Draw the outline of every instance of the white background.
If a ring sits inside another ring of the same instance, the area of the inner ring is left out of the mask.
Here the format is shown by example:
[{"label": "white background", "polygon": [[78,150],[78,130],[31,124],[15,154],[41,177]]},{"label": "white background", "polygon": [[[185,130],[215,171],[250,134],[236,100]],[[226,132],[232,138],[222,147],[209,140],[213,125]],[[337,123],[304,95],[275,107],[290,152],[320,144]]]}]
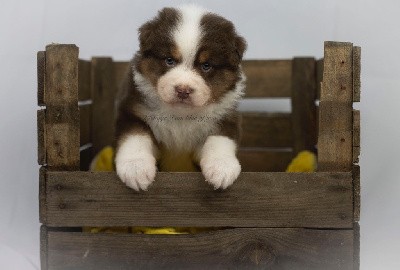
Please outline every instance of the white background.
[{"label": "white background", "polygon": [[[350,41],[362,47],[362,101],[357,107],[361,109],[362,123],[362,150],[361,161],[362,175],[361,260],[362,269],[400,269],[400,206],[399,162],[400,148],[397,140],[400,136],[399,120],[400,82],[400,60],[398,55],[400,39],[400,1],[349,0],[327,1],[316,0],[300,1],[209,1],[200,1],[203,6],[232,20],[241,34],[247,39],[249,46],[245,58],[290,58],[294,56],[323,56],[323,40]],[[164,6],[174,6],[184,1],[138,1],[116,0],[112,1],[52,0],[0,0],[0,188],[0,269],[39,269],[38,177],[36,127],[36,51],[44,49],[45,45],[52,42],[77,44],[80,48],[80,58],[89,58],[94,55],[111,56],[118,60],[128,60],[137,48],[137,28]]]}]

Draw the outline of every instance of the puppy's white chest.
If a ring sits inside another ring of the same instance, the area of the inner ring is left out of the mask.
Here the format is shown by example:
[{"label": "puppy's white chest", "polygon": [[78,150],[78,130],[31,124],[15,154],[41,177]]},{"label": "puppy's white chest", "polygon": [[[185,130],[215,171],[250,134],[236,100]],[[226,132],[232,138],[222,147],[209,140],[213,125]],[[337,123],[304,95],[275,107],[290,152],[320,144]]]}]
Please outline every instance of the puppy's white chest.
[{"label": "puppy's white chest", "polygon": [[200,145],[204,143],[207,137],[216,133],[217,129],[217,125],[214,121],[198,116],[173,116],[167,115],[163,116],[159,115],[158,117],[149,117],[146,122],[147,122],[152,130],[155,137],[158,142],[164,144],[167,148],[176,150],[177,151],[190,151],[195,149]]}]

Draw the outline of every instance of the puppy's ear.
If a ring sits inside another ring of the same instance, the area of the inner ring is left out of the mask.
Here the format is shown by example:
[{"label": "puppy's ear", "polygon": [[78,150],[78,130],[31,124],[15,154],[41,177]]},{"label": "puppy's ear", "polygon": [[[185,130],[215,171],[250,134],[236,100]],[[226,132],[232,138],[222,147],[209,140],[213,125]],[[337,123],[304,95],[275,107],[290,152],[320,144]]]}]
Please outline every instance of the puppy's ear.
[{"label": "puppy's ear", "polygon": [[164,8],[158,12],[158,15],[151,20],[142,25],[139,29],[139,36],[140,50],[143,52],[148,50],[152,46],[160,42],[166,34],[167,34],[171,31],[171,27],[175,24],[178,19],[178,14],[176,9],[172,8]]},{"label": "puppy's ear", "polygon": [[235,42],[236,50],[240,60],[242,60],[244,52],[245,52],[247,48],[247,44],[245,39],[243,37],[239,36],[237,36],[235,40]]}]

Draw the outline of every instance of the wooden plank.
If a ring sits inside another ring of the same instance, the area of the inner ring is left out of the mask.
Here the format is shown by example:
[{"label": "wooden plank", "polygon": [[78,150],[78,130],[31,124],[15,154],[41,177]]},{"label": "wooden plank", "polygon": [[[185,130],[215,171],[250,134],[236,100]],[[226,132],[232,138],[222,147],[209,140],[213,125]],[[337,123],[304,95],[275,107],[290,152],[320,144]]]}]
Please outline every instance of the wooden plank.
[{"label": "wooden plank", "polygon": [[238,158],[242,167],[242,172],[284,172],[289,164],[293,157],[293,153],[289,150],[279,149],[257,148],[243,148],[243,147],[239,149]]},{"label": "wooden plank", "polygon": [[114,172],[51,172],[46,173],[47,199],[47,225],[58,227],[103,226],[162,226],[219,227],[223,226],[234,227],[297,227],[330,228],[353,228],[353,200],[352,177],[351,172],[341,173],[242,173],[232,187],[224,191],[214,191],[212,187],[206,183],[201,173],[173,173],[161,172],[157,174],[155,182],[147,192],[136,192],[123,184]]},{"label": "wooden plank", "polygon": [[243,70],[247,77],[246,86],[246,98],[263,97],[290,97],[291,93],[291,80],[292,60],[247,60],[242,63]]},{"label": "wooden plank", "polygon": [[130,72],[132,75],[132,71],[130,70],[128,70],[130,62],[113,62],[114,64],[114,68],[116,81],[117,83],[117,87],[120,87],[120,84],[123,82],[127,72]]},{"label": "wooden plank", "polygon": [[324,71],[319,108],[319,126],[318,149],[318,170],[323,171],[351,171],[352,167],[352,104],[353,88],[352,67],[353,63],[352,48],[352,43],[330,42],[325,42],[324,59]]},{"label": "wooden plank", "polygon": [[49,169],[57,169],[74,170],[79,168],[79,121],[78,98],[78,48],[74,45],[48,45],[46,48],[46,74],[45,79],[46,89],[45,93],[46,111],[46,125],[45,129],[46,139],[46,154],[47,164]]},{"label": "wooden plank", "polygon": [[47,222],[46,217],[47,219],[47,213],[46,192],[46,169],[45,167],[41,167],[39,170],[39,219],[40,223],[45,223]]},{"label": "wooden plank", "polygon": [[293,139],[292,130],[291,115],[288,113],[243,112],[242,112],[242,132],[241,147],[291,147]]},{"label": "wooden plank", "polygon": [[361,73],[361,47],[355,46],[353,49],[353,102],[360,102],[361,88],[361,81],[360,77]]},{"label": "wooden plank", "polygon": [[323,58],[322,58],[318,60],[317,59],[316,66],[316,75],[317,81],[316,79],[317,87],[317,99],[319,99],[320,98],[321,86],[323,79],[324,60]]},{"label": "wooden plank", "polygon": [[356,165],[353,168],[353,214],[353,220],[357,223],[360,219],[361,198],[360,176],[360,166]]},{"label": "wooden plank", "polygon": [[274,269],[321,270],[353,269],[353,244],[354,238],[352,230],[326,230],[304,229],[262,228],[258,229],[250,228],[236,228],[189,235],[154,235],[132,234],[96,234],[48,231],[48,261],[49,269],[132,269],[132,265],[136,269]]},{"label": "wooden plank", "polygon": [[45,110],[38,110],[37,113],[37,129],[38,135],[37,133],[38,139],[38,165],[42,165],[46,164],[46,158],[45,139],[46,141],[45,134]]},{"label": "wooden plank", "polygon": [[81,151],[80,152],[80,170],[83,171],[88,171],[93,158],[93,147],[90,147]]},{"label": "wooden plank", "polygon": [[294,58],[292,66],[292,85],[291,94],[292,114],[293,146],[293,154],[297,155],[300,151],[307,150],[314,152],[316,151],[315,147],[317,143],[316,114],[316,107],[315,103],[316,97],[316,63],[314,58]]},{"label": "wooden plank", "polygon": [[92,135],[93,133],[92,140],[94,153],[98,153],[102,148],[108,145],[112,145],[114,142],[114,132],[115,128],[114,117],[114,102],[117,89],[113,63],[111,58],[92,58],[92,98],[93,102],[92,107]]},{"label": "wooden plank", "polygon": [[54,269],[50,267],[49,269],[48,264],[49,259],[48,257],[49,253],[48,246],[48,231],[46,226],[42,225],[40,229],[40,258],[41,270],[43,270]]},{"label": "wooden plank", "polygon": [[37,54],[37,101],[39,106],[45,106],[44,96],[45,88],[45,52],[40,50]]},{"label": "wooden plank", "polygon": [[78,75],[79,81],[78,80],[79,88],[79,92],[78,90],[79,96],[79,100],[81,101],[86,100],[90,100],[92,95],[91,94],[91,61],[79,60],[79,65],[78,63],[79,71],[79,77]]},{"label": "wooden plank", "polygon": [[79,107],[80,121],[80,144],[81,146],[86,144],[91,143],[92,139],[91,129],[92,121],[91,116],[92,110],[92,106],[90,105],[84,105],[86,106],[81,106]]},{"label": "wooden plank", "polygon": [[359,162],[360,148],[360,111],[358,110],[353,110],[353,163],[357,163]]}]

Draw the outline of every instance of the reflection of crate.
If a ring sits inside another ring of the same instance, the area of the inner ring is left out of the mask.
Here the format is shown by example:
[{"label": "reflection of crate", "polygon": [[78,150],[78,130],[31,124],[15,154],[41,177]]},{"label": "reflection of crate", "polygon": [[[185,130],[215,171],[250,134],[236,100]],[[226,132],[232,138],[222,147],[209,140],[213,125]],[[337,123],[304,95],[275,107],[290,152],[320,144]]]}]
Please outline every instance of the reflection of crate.
[{"label": "reflection of crate", "polygon": [[[214,268],[323,269],[358,269],[359,239],[359,168],[358,164],[359,146],[359,111],[352,110],[352,103],[360,100],[360,48],[349,43],[325,42],[324,61],[308,58],[270,61],[260,60],[244,61],[243,68],[248,78],[247,98],[291,98],[292,113],[265,113],[243,112],[243,140],[239,153],[243,169],[241,176],[229,190],[215,191],[205,183],[201,173],[174,173],[160,172],[148,192],[134,192],[119,181],[115,173],[78,171],[87,169],[89,161],[99,149],[112,143],[114,101],[117,85],[129,65],[125,62],[114,62],[109,58],[94,58],[90,61],[78,60],[78,47],[71,45],[48,45],[45,52],[38,52],[38,102],[43,108],[38,111],[38,132],[40,175],[40,205],[42,269],[95,269],[180,268],[197,269]],[[156,226],[225,227],[220,229],[191,235],[159,235],[86,233],[79,230],[83,226]],[[315,151],[318,147],[318,173],[281,173],[294,155],[304,149]]]}]

